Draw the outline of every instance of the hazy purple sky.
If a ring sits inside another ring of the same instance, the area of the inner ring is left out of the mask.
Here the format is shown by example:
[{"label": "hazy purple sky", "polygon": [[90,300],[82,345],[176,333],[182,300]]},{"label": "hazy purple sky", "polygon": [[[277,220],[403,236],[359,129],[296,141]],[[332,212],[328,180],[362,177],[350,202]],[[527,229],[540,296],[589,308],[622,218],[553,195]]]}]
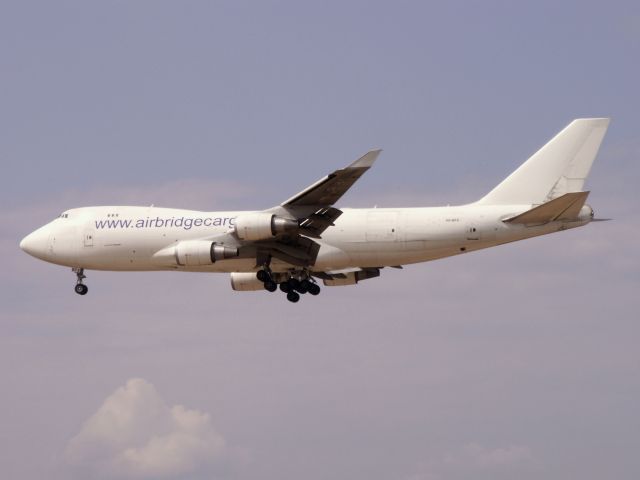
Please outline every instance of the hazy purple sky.
[{"label": "hazy purple sky", "polygon": [[[640,142],[640,7],[637,2],[211,2],[128,1],[0,2],[0,147],[1,175],[0,248],[4,264],[0,276],[0,472],[4,479],[323,479],[412,480],[613,478],[634,480],[640,477],[640,273],[638,201]],[[385,149],[377,164],[344,199],[342,206],[413,206],[466,202],[478,199],[574,117],[611,116],[613,121],[588,183],[596,214],[614,221],[442,261],[389,271],[356,287],[334,288],[292,306],[280,295],[231,292],[227,275],[89,272],[89,296],[73,294],[74,277],[69,270],[37,261],[17,249],[20,238],[68,208],[96,204],[151,204],[208,210],[270,207],[373,147]]]}]

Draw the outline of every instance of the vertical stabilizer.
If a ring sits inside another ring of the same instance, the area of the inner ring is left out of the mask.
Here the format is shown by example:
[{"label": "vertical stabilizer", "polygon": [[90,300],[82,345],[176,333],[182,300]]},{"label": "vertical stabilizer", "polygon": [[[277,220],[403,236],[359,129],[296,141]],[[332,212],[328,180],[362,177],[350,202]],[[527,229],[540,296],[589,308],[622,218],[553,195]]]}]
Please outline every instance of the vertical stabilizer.
[{"label": "vertical stabilizer", "polygon": [[581,191],[608,127],[610,119],[606,118],[586,118],[573,121],[510,175],[477,203],[484,204],[541,204],[568,193]]}]

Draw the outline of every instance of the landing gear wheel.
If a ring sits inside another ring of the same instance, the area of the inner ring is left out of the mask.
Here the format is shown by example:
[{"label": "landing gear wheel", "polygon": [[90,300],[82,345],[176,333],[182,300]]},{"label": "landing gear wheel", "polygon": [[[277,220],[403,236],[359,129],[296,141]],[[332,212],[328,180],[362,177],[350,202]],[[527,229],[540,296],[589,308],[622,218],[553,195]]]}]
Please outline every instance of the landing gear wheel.
[{"label": "landing gear wheel", "polygon": [[264,287],[267,291],[271,292],[275,292],[276,291],[278,287],[276,283],[270,279],[264,282]]},{"label": "landing gear wheel", "polygon": [[313,283],[310,283],[309,287],[308,285],[308,293],[314,296],[318,295],[319,294],[321,289],[320,288],[317,284]]},{"label": "landing gear wheel", "polygon": [[305,279],[300,282],[300,286],[297,289],[298,292],[303,294],[309,292],[310,292],[310,287],[313,285],[312,282],[307,279]]},{"label": "landing gear wheel", "polygon": [[292,290],[297,290],[300,285],[300,281],[298,279],[294,278],[290,278],[288,281],[289,289]]},{"label": "landing gear wheel", "polygon": [[293,291],[289,291],[287,294],[287,300],[288,300],[293,303],[299,302],[300,296],[297,292]]},{"label": "landing gear wheel", "polygon": [[287,293],[290,291],[290,286],[288,282],[284,282],[280,283],[279,287],[282,292]]},{"label": "landing gear wheel", "polygon": [[76,286],[74,288],[75,292],[80,295],[85,295],[88,291],[88,287],[83,284],[83,280],[87,277],[84,274],[84,268],[79,267],[72,268],[72,272],[76,274],[77,280]]},{"label": "landing gear wheel", "polygon": [[270,278],[270,276],[267,271],[263,270],[259,270],[256,274],[257,279],[263,283],[269,280]]}]

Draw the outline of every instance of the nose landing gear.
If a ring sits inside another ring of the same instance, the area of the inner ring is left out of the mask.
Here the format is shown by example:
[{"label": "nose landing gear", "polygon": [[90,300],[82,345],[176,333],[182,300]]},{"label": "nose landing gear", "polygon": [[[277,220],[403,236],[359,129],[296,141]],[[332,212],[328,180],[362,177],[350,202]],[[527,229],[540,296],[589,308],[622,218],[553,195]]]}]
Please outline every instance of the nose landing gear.
[{"label": "nose landing gear", "polygon": [[88,286],[84,285],[83,281],[86,277],[84,274],[84,268],[73,268],[72,271],[76,274],[77,282],[74,288],[75,292],[80,295],[86,295],[88,291]]}]

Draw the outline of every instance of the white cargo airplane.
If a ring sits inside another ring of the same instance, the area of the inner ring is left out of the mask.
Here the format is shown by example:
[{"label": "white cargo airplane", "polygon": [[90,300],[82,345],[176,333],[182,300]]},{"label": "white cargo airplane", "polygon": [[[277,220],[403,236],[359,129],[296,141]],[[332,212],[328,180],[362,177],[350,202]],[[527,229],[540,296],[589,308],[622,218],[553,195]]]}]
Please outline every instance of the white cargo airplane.
[{"label": "white cargo airplane", "polygon": [[86,295],[88,288],[83,282],[85,270],[138,271],[167,270],[230,273],[233,290],[266,290],[272,292],[279,287],[291,302],[298,302],[301,293],[316,295],[321,291],[315,279],[321,279],[328,286],[351,285],[380,275],[381,268],[428,261],[585,225],[594,219],[593,209],[585,204],[589,192],[582,189],[609,123],[608,118],[576,119],[483,198],[468,205],[427,208],[408,208],[338,209],[334,205],[343,195],[374,163],[381,150],[372,150],[347,167],[333,172],[276,207],[260,211],[207,212],[150,207],[106,206],[71,209],[27,236],[20,243],[20,248],[34,257],[71,268],[77,274],[76,293]]}]

